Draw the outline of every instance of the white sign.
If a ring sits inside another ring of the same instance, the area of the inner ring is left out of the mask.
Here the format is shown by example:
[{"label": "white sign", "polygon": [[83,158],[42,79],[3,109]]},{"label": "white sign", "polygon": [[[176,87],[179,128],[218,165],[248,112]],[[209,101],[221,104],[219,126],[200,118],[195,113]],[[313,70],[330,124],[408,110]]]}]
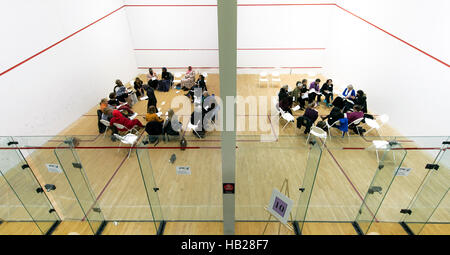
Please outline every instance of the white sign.
[{"label": "white sign", "polygon": [[281,222],[286,225],[293,205],[293,201],[289,198],[280,192],[276,189],[273,189],[272,195],[269,204],[268,208],[267,208],[269,212]]},{"label": "white sign", "polygon": [[47,167],[49,172],[60,173],[62,173],[62,170],[58,164],[46,164]]},{"label": "white sign", "polygon": [[408,176],[409,174],[412,170],[412,168],[407,168],[402,167],[398,168],[396,176]]},{"label": "white sign", "polygon": [[176,173],[179,175],[190,175],[191,173],[190,167],[188,166],[177,166],[176,169]]}]

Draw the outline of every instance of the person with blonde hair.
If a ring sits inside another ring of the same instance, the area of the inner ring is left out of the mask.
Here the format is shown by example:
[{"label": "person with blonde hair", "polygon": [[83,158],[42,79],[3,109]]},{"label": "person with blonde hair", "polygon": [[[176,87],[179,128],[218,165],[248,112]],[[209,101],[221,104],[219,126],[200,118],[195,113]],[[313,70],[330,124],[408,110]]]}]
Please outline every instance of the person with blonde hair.
[{"label": "person with blonde hair", "polygon": [[164,141],[167,134],[167,140],[170,140],[170,136],[179,136],[180,132],[182,132],[182,123],[178,121],[178,116],[174,113],[173,109],[169,109],[167,115],[168,113],[168,116],[163,125],[163,131]]}]

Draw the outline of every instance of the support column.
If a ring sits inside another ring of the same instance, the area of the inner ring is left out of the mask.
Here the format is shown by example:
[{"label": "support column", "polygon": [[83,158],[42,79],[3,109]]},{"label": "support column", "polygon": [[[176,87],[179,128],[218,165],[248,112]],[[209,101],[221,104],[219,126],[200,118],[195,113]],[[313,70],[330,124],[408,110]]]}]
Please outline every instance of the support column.
[{"label": "support column", "polygon": [[[237,45],[237,0],[217,0],[218,8],[218,31],[219,53],[220,89],[220,94],[223,104],[223,112],[222,148],[222,179],[223,183],[228,183],[235,184],[236,150],[236,113],[235,109],[236,87],[236,69],[237,55],[236,51]],[[235,211],[235,195],[234,192],[230,194],[223,194],[224,235],[234,235]]]}]

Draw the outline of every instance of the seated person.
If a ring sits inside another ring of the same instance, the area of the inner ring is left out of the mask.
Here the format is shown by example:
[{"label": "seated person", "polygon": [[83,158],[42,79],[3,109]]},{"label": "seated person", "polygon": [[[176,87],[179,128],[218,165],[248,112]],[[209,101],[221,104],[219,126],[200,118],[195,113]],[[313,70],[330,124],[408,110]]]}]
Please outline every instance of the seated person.
[{"label": "seated person", "polygon": [[295,102],[299,103],[300,107],[301,110],[305,110],[305,104],[306,100],[308,97],[305,97],[305,92],[307,96],[308,89],[307,88],[307,81],[308,80],[304,79],[301,81],[303,82],[297,81],[296,86],[292,93]]},{"label": "seated person", "polygon": [[[105,108],[101,116],[101,119],[108,121],[110,121],[112,119],[113,115],[113,109],[108,107],[106,108]],[[117,140],[114,136],[113,134],[117,134],[118,132],[117,128],[113,125],[111,125],[108,127],[112,130],[112,134],[111,139],[112,141],[116,141]]]},{"label": "seated person", "polygon": [[165,121],[163,125],[163,129],[164,141],[165,139],[165,135],[167,135],[168,141],[170,136],[179,136],[179,133],[182,132],[182,123],[178,121],[178,116],[175,115],[173,110],[169,108],[168,113],[168,117]]},{"label": "seated person", "polygon": [[181,88],[186,91],[191,89],[194,86],[195,82],[195,71],[191,68],[193,67],[189,66],[184,78],[182,79],[181,80]]},{"label": "seated person", "polygon": [[157,89],[158,84],[158,80],[157,75],[152,69],[153,68],[149,68],[149,73],[147,74],[148,82],[147,81],[148,86],[152,87],[153,89]]},{"label": "seated person", "polygon": [[190,123],[193,125],[198,125],[198,127],[199,128],[195,129],[194,135],[198,137],[199,138],[204,138],[206,132],[205,128],[203,124],[204,117],[206,112],[202,106],[200,105],[202,104],[197,104],[199,105],[194,106],[194,110],[191,115]]},{"label": "seated person", "polygon": [[154,143],[159,140],[159,136],[163,134],[163,123],[158,121],[151,121],[147,123],[145,127],[145,131],[147,132],[149,141],[150,143]]},{"label": "seated person", "polygon": [[[313,90],[314,92],[308,94],[309,98],[308,99],[309,104],[311,104],[316,98],[317,96],[317,102],[315,105],[317,106],[321,99],[321,95],[318,93],[320,93],[319,86],[321,80],[320,79],[316,79],[315,81],[311,83],[309,87],[309,91]],[[317,93],[314,93],[315,92]]]},{"label": "seated person", "polygon": [[[197,83],[184,95],[191,99],[192,104],[194,101],[194,95],[200,97],[202,94],[202,89],[200,85],[200,84]],[[197,95],[196,93],[197,90]]]},{"label": "seated person", "polygon": [[301,128],[302,125],[305,125],[306,130],[305,128],[304,134],[308,134],[310,131],[311,126],[314,124],[318,117],[318,113],[317,110],[314,109],[315,104],[314,103],[310,103],[307,107],[303,116],[297,118],[297,127],[300,128]]},{"label": "seated person", "polygon": [[109,95],[110,100],[108,101],[108,105],[115,106],[121,105],[120,104],[120,103],[116,98],[116,94],[115,92],[111,92]]},{"label": "seated person", "polygon": [[[327,121],[330,126],[334,123],[340,119],[344,118],[344,115],[341,109],[335,106],[336,107],[333,107],[329,114],[325,116],[321,116],[322,120],[327,120]],[[335,127],[334,125],[333,127]]]},{"label": "seated person", "polygon": [[134,115],[134,113],[131,108],[127,105],[126,104],[121,106],[120,106],[116,109],[119,110],[124,116],[129,117],[133,115]]},{"label": "seated person", "polygon": [[125,103],[125,102],[129,104],[129,105],[133,105],[131,103],[131,98],[130,98],[126,88],[121,81],[122,80],[116,80],[116,86],[114,87],[114,91],[116,94],[116,99],[120,102]]},{"label": "seated person", "polygon": [[330,98],[333,96],[333,87],[332,80],[330,79],[328,79],[322,86],[320,90],[320,91],[325,97],[325,102],[327,107],[331,107],[332,106]]},{"label": "seated person", "polygon": [[161,79],[164,80],[168,80],[170,81],[170,85],[173,85],[174,76],[169,72],[168,72],[166,67],[162,67]]},{"label": "seated person", "polygon": [[284,98],[288,96],[288,85],[285,85],[281,87],[279,92],[278,95],[278,102],[281,102]]},{"label": "seated person", "polygon": [[355,101],[354,99],[355,105],[361,106],[363,113],[367,113],[367,98],[365,94],[362,90],[358,90],[356,94]]},{"label": "seated person", "polygon": [[136,92],[136,95],[138,98],[142,96],[145,96],[145,92],[143,86],[143,81],[138,77],[137,76],[134,82],[134,88]]},{"label": "seated person", "polygon": [[202,89],[202,93],[204,91],[207,91],[206,83],[205,81],[205,77],[201,74],[200,74],[198,79],[196,83],[196,84],[200,85],[198,86]]},{"label": "seated person", "polygon": [[100,111],[103,113],[106,107],[107,109],[108,105],[108,100],[106,98],[102,98],[104,99],[101,99],[100,104]]},{"label": "seated person", "polygon": [[355,91],[354,90],[352,85],[348,85],[346,89],[343,91],[342,95],[344,99],[353,101],[355,99],[356,95]]},{"label": "seated person", "polygon": [[343,115],[348,119],[349,128],[356,132],[357,134],[356,127],[357,125],[351,123],[355,121],[356,120],[362,118],[364,118],[364,114],[362,111],[362,107],[359,105],[355,105],[353,109],[354,110],[353,112],[349,112]]},{"label": "seated person", "polygon": [[145,118],[147,122],[155,121],[159,122],[163,122],[163,119],[158,116],[157,114],[157,110],[155,106],[150,106],[148,109],[147,113]]},{"label": "seated person", "polygon": [[[206,91],[204,91],[203,94],[203,103],[202,101],[203,108],[205,112],[205,119],[210,121],[215,122],[216,115],[219,110],[219,107],[215,98],[214,95],[208,95],[210,94]],[[205,125],[207,124],[205,123],[204,123]]]},{"label": "seated person", "polygon": [[113,116],[110,120],[110,124],[112,127],[114,123],[117,123],[122,125],[126,127],[126,129],[119,129],[119,131],[126,131],[127,129],[129,130],[137,126],[139,130],[139,128],[144,127],[142,123],[137,119],[135,119],[131,120],[127,118],[118,110],[113,110],[112,114]]},{"label": "seated person", "polygon": [[289,112],[288,113],[292,114],[292,110],[291,110],[293,102],[293,97],[291,96],[286,96],[288,97],[284,97],[279,103],[279,107],[285,112]]},{"label": "seated person", "polygon": [[332,106],[336,107],[342,110],[343,110],[346,104],[345,100],[341,96],[340,98],[339,96],[335,98],[332,104]]}]

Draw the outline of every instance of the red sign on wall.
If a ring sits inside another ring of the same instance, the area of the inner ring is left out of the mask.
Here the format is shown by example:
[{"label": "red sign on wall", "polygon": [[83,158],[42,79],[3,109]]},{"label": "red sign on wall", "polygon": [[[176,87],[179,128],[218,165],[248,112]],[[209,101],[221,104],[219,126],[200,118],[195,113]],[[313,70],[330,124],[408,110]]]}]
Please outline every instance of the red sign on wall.
[{"label": "red sign on wall", "polygon": [[235,192],[235,184],[233,183],[223,183],[223,194],[234,194]]}]

